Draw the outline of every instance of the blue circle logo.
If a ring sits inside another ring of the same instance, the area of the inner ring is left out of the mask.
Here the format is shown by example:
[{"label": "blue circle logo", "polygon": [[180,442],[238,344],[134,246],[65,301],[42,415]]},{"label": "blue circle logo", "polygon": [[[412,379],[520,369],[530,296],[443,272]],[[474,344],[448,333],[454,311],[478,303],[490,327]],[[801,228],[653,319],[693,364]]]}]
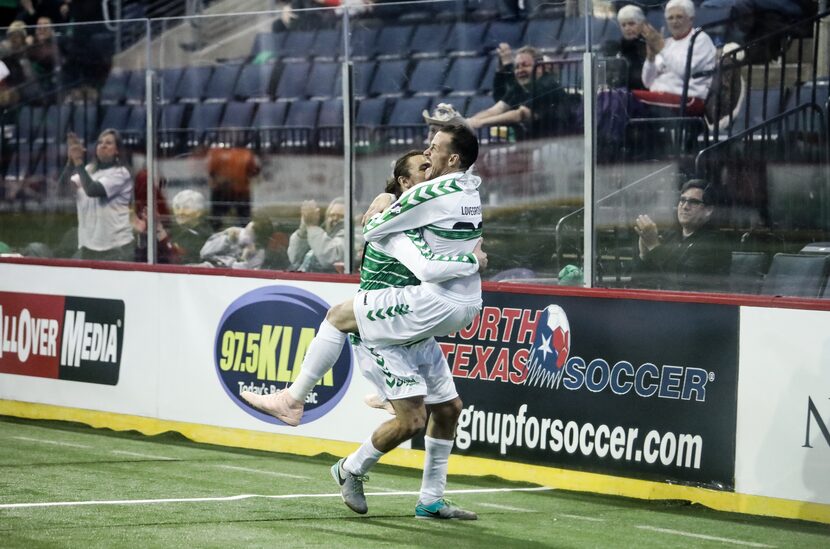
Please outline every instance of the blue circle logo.
[{"label": "blue circle logo", "polygon": [[[285,425],[280,420],[260,412],[246,403],[239,395],[244,391],[269,394],[287,387],[298,375],[306,352],[330,306],[311,292],[289,286],[273,286],[254,290],[239,297],[227,308],[220,321],[215,340],[214,357],[216,370],[226,392],[237,405],[248,413],[262,420],[279,425]],[[352,352],[347,342],[333,367],[313,389],[306,400],[302,424],[309,423],[328,413],[343,398],[352,376]]]}]

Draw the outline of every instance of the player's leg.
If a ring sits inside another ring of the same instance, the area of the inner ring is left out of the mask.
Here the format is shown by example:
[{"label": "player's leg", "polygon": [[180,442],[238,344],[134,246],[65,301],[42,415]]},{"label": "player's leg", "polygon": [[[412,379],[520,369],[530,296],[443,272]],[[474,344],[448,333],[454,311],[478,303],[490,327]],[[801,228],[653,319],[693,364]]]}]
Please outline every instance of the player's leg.
[{"label": "player's leg", "polygon": [[357,326],[353,309],[353,299],[331,307],[310,344],[304,357],[300,372],[295,380],[287,389],[266,395],[261,395],[251,392],[242,392],[241,397],[258,409],[273,416],[291,426],[297,426],[300,422],[306,397],[313,388],[340,357],[348,332],[357,333]]},{"label": "player's leg", "polygon": [[395,408],[396,416],[380,425],[358,449],[347,457],[338,461],[331,469],[332,476],[339,484],[343,500],[350,509],[361,514],[366,513],[368,508],[363,490],[366,472],[384,455],[422,430],[426,423],[426,410],[424,402],[426,384],[409,357],[415,354],[411,348],[395,347],[380,349],[370,349],[358,343],[354,348],[356,359],[362,373]]},{"label": "player's leg", "polygon": [[415,517],[425,518],[475,520],[478,516],[473,512],[462,509],[448,502],[444,497],[447,479],[448,461],[453,446],[457,422],[462,410],[462,402],[456,391],[450,369],[438,345],[432,339],[431,366],[421,368],[428,387],[427,405],[430,415],[424,440],[425,448],[425,460],[420,494]]}]

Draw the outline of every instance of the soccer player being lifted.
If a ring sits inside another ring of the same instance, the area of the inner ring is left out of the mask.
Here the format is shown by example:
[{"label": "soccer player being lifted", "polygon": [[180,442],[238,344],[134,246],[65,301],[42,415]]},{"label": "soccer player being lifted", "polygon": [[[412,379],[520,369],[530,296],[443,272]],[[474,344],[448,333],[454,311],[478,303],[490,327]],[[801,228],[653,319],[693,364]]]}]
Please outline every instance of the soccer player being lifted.
[{"label": "soccer player being lifted", "polygon": [[[362,485],[365,472],[386,453],[422,429],[426,421],[426,403],[432,411],[425,439],[426,459],[422,491],[415,515],[427,518],[476,518],[475,514],[450,505],[443,498],[448,458],[453,444],[455,425],[462,407],[448,365],[433,338],[465,328],[479,312],[482,303],[479,269],[486,265],[486,255],[480,249],[481,222],[480,179],[469,172],[478,155],[478,142],[467,126],[458,125],[441,128],[424,154],[429,163],[424,176],[430,180],[413,186],[383,212],[369,220],[364,229],[367,247],[361,273],[361,288],[355,298],[330,309],[306,355],[299,376],[288,389],[265,396],[243,391],[241,396],[253,406],[291,425],[299,425],[306,396],[338,358],[348,333],[355,336],[357,360],[366,374],[391,402],[397,417],[383,424],[355,453],[340,461],[331,469],[347,505],[359,514],[368,511]],[[418,268],[411,256],[420,255],[432,268]],[[427,280],[420,284],[409,269],[413,265]],[[384,390],[394,381],[395,391]],[[382,314],[391,309],[395,315]]]}]

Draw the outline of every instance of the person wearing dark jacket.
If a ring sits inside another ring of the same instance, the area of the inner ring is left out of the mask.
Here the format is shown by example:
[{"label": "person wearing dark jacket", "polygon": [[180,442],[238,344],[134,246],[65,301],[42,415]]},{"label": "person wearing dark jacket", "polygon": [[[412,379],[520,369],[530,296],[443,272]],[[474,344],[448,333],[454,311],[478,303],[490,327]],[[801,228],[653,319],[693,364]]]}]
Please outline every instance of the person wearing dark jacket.
[{"label": "person wearing dark jacket", "polygon": [[693,179],[682,185],[677,211],[678,228],[663,235],[659,234],[655,223],[646,215],[639,215],[635,222],[635,230],[639,236],[639,261],[631,283],[636,287],[689,291],[717,291],[725,282],[731,260],[731,251],[728,244],[713,226],[711,221],[715,208],[710,191],[705,181]]}]

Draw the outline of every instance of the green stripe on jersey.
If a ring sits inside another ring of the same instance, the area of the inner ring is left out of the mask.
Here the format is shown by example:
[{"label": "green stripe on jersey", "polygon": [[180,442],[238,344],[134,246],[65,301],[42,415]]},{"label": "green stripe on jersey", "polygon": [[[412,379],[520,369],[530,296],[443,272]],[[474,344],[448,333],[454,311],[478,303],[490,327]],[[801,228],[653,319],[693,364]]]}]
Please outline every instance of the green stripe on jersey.
[{"label": "green stripe on jersey", "polygon": [[418,230],[409,230],[404,232],[420,251],[422,256],[430,260],[437,261],[459,262],[475,264],[477,261],[473,253],[469,253],[454,255],[434,253]]},{"label": "green stripe on jersey", "polygon": [[384,214],[369,221],[364,228],[364,234],[374,229],[378,226],[402,213],[431,200],[457,192],[464,191],[454,178],[443,181],[423,184],[415,187],[410,192],[404,193],[398,201],[391,205]]},{"label": "green stripe on jersey", "polygon": [[363,261],[360,274],[360,290],[369,290],[393,287],[400,287],[421,284],[420,280],[408,269],[401,263],[393,257],[373,247],[371,243],[365,247]]},{"label": "green stripe on jersey", "polygon": [[435,225],[429,225],[425,229],[440,237],[451,240],[470,240],[480,238],[482,234],[482,228],[474,229],[452,229],[442,228]]}]

